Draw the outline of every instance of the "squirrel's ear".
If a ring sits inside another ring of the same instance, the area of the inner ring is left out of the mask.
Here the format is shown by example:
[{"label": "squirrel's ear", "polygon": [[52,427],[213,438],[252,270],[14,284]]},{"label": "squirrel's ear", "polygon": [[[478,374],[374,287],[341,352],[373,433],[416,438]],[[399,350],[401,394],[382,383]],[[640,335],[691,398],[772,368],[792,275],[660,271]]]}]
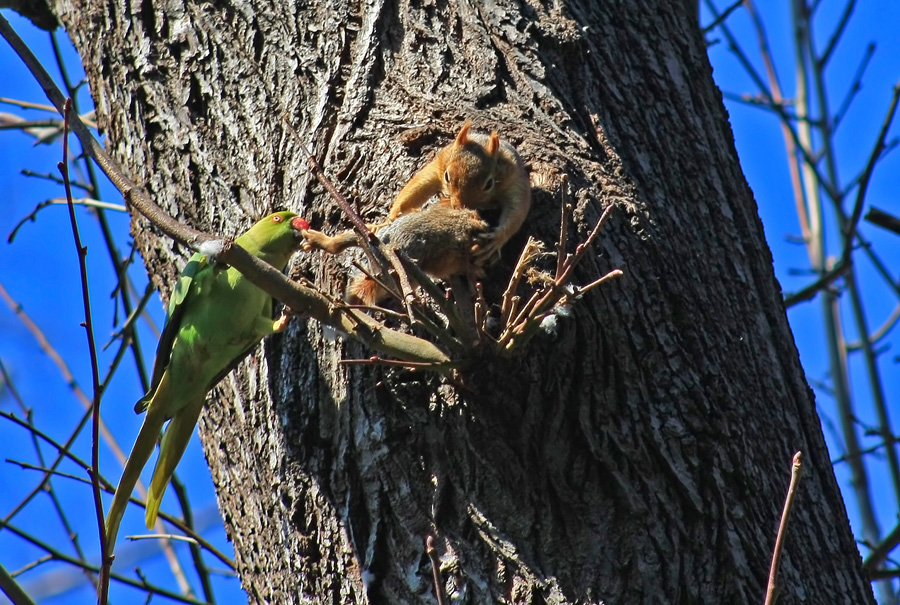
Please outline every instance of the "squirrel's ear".
[{"label": "squirrel's ear", "polygon": [[496,132],[492,132],[486,149],[488,154],[492,156],[496,154],[500,147],[500,140],[499,136]]},{"label": "squirrel's ear", "polygon": [[471,120],[467,120],[462,128],[456,138],[456,145],[461,146],[465,144],[468,140],[468,133],[470,128],[472,124]]}]

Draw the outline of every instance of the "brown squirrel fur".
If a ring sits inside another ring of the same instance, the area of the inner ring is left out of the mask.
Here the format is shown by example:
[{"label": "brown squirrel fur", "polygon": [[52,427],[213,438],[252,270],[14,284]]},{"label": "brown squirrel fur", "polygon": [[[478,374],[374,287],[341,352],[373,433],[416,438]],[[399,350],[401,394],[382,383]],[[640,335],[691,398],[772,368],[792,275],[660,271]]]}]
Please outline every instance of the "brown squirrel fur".
[{"label": "brown squirrel fur", "polygon": [[[384,243],[401,252],[420,267],[423,272],[436,279],[465,274],[481,275],[480,268],[473,264],[471,249],[477,236],[488,231],[489,227],[473,210],[451,207],[447,199],[420,211],[403,215],[379,230],[378,235]],[[313,230],[301,232],[305,238],[304,249],[320,248],[334,254],[360,244],[356,232],[349,230],[332,237]],[[354,279],[348,287],[346,298],[351,304],[376,305],[387,297],[388,292],[374,280],[364,275]]]}]

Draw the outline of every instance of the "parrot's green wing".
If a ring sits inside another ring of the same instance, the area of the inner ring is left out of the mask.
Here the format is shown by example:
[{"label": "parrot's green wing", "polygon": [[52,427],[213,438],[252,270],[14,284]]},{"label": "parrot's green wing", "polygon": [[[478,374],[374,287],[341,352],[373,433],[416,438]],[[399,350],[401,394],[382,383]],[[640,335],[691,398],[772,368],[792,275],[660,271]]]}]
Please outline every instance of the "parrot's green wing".
[{"label": "parrot's green wing", "polygon": [[[248,345],[239,355],[238,355],[218,374],[214,378],[209,384],[207,390],[210,390],[214,387],[232,371],[237,368],[250,352],[254,350],[259,343],[256,341]],[[269,307],[269,315],[271,318],[272,312],[272,304],[270,298]]]},{"label": "parrot's green wing", "polygon": [[191,257],[188,263],[180,274],[170,299],[165,324],[158,344],[150,387],[145,395],[134,405],[135,413],[139,414],[145,412],[148,404],[157,388],[170,359],[173,344],[180,328],[181,318],[187,305],[185,303],[195,278],[202,279],[202,272],[213,269],[206,256],[196,252]]}]

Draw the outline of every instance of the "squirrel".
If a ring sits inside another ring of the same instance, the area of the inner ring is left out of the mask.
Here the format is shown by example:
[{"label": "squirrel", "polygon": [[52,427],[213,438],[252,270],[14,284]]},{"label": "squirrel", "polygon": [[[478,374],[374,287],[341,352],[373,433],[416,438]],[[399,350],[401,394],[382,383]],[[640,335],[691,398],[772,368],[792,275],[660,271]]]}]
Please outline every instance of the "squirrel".
[{"label": "squirrel", "polygon": [[422,207],[425,202],[435,194],[441,194],[453,208],[464,208],[477,211],[500,209],[499,221],[492,231],[479,237],[473,252],[476,261],[482,263],[495,254],[520,228],[527,216],[531,203],[531,187],[529,177],[521,158],[513,146],[500,138],[495,131],[489,135],[470,133],[471,121],[467,121],[451,144],[441,149],[433,160],[413,176],[402,189],[391,206],[387,224]]},{"label": "squirrel", "polygon": [[[420,267],[423,272],[436,279],[442,279],[456,275],[469,274],[477,277],[483,274],[479,266],[473,262],[471,249],[476,237],[487,232],[491,228],[475,211],[452,207],[449,201],[445,199],[418,212],[403,215],[380,229],[378,235],[384,243],[403,253]],[[350,247],[360,245],[356,231],[349,230],[332,237],[316,230],[304,230],[300,232],[305,239],[302,247],[306,250],[317,248],[336,254]],[[375,305],[387,298],[388,292],[372,278],[362,275],[351,282],[347,290],[346,300],[352,304]]]}]

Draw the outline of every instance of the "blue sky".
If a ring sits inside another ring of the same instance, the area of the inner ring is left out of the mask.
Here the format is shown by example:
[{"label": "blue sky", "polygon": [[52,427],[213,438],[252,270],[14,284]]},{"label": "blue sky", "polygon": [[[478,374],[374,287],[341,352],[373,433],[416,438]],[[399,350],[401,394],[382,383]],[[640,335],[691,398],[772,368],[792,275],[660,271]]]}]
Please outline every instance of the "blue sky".
[{"label": "blue sky", "polygon": [[[44,332],[90,397],[91,383],[81,304],[78,268],[66,209],[60,205],[43,210],[35,222],[24,225],[12,246],[0,241],[0,282]],[[841,178],[848,183],[864,166],[890,100],[891,88],[900,78],[900,2],[860,2],[834,59],[827,81],[835,99],[841,99],[868,43],[878,43],[860,91],[837,134]],[[805,249],[787,239],[799,235],[781,135],[776,119],[758,108],[727,101],[743,170],[754,192],[775,260],[776,274],[786,292],[797,290],[813,278],[796,272],[808,266]],[[22,398],[34,411],[36,424],[63,440],[83,412],[59,372],[7,305],[0,304],[0,356]],[[0,216],[0,234],[4,238],[41,201],[63,195],[59,185],[19,175],[23,168],[55,175],[60,146],[33,146],[33,139],[16,131],[0,131],[0,184],[5,210]],[[84,208],[77,209],[82,238],[87,246],[96,341],[105,345],[114,330],[110,266],[95,220]],[[104,414],[127,452],[142,420],[132,412],[132,403],[141,395],[132,361],[128,357],[104,397]],[[177,471],[188,486],[191,503],[211,525],[205,535],[230,555],[232,550],[216,520],[217,510],[208,471],[196,437]],[[811,301],[793,308],[788,314],[809,380],[827,381],[820,304]],[[793,90],[788,2],[760,2],[778,70],[789,97]],[[65,566],[47,563],[21,576],[29,590],[64,589],[71,580],[82,586],[63,596],[41,598],[46,603],[92,602],[92,591],[84,586],[83,577]],[[97,531],[88,487],[61,478],[53,482],[61,501],[82,503],[82,509],[69,511],[88,557],[97,560]],[[0,96],[44,103],[46,98],[5,42],[0,42]],[[12,522],[50,543],[63,544],[66,539],[46,496],[42,494]],[[717,84],[727,93],[758,93],[723,42],[709,47]],[[867,203],[900,215],[896,194],[900,155],[895,151],[880,165],[871,184]],[[897,304],[897,298],[881,285],[868,263],[858,265],[871,327],[879,326]],[[0,515],[5,515],[39,480],[39,473],[0,462]],[[26,432],[0,418],[0,457],[34,462],[34,449]],[[1,564],[12,571],[43,554],[5,531],[0,531]],[[882,466],[875,463],[876,479],[873,489],[883,533],[893,527],[897,513]],[[900,256],[900,238],[863,224],[863,232],[894,271]],[[41,57],[48,57],[48,35],[8,10],[2,14]],[[882,344],[894,347],[880,359],[888,400],[897,405],[896,334]],[[858,355],[851,360],[861,422],[875,424]],[[761,71],[761,66],[745,12],[739,9],[728,21]],[[840,453],[826,426],[837,419],[828,395],[817,388],[818,404],[833,457]],[[128,216],[109,212],[122,257],[128,254],[130,243]],[[140,562],[148,576],[167,586],[175,585],[162,557]],[[237,580],[214,576],[219,601],[243,600]],[[844,3],[822,0],[818,24],[823,32],[835,21]],[[120,544],[120,572],[135,577],[126,559],[154,543]],[[145,533],[140,512],[127,516],[121,534]],[[106,474],[114,480],[120,471],[109,451],[103,448],[101,462]],[[0,104],[0,110],[36,120],[47,115]],[[141,328],[146,358],[151,359],[156,342],[149,329]],[[82,77],[76,56],[69,48],[65,59],[75,81]],[[148,308],[160,326],[164,314],[156,294]],[[86,459],[89,455],[89,433],[84,431],[75,448]],[[112,597],[129,602],[136,594],[113,585]],[[19,413],[17,404],[8,396],[0,396],[0,409]],[[116,344],[101,356],[101,374],[105,374]],[[120,197],[108,185],[102,199],[119,203]],[[147,284],[140,270],[132,272],[139,292]],[[835,468],[843,489],[849,484],[845,467]],[[81,476],[85,473],[73,464],[64,464],[62,470]],[[856,520],[853,500],[845,498],[851,520]],[[830,254],[839,254],[837,238],[832,236]],[[168,493],[163,509],[174,510],[172,496]],[[701,23],[712,21],[704,9]],[[44,446],[44,456],[51,457],[54,451]],[[895,428],[899,412],[892,408]],[[182,546],[181,559],[190,567]],[[786,481],[790,461],[784,461]],[[722,39],[716,31],[708,39]],[[82,104],[89,104],[83,90]]]},{"label": "blue sky", "polygon": [[[889,1],[858,3],[826,76],[832,111],[838,110],[870,42],[877,47],[863,78],[862,86],[836,133],[838,172],[844,188],[864,169],[891,100],[892,87],[900,83],[900,38],[895,27],[900,21],[900,3]],[[726,101],[742,167],[756,198],[774,260],[776,274],[785,293],[796,291],[814,280],[805,270],[810,266],[804,247],[789,240],[800,235],[779,123],[769,112],[737,102]],[[822,308],[819,299],[791,307],[788,314],[806,374],[812,385],[829,382],[829,366],[824,337]],[[774,60],[786,98],[795,93],[794,54],[788,2],[759,2],[759,12],[763,14]],[[859,256],[856,268],[871,332],[883,323],[898,304],[897,296],[880,280],[872,265]],[[717,31],[708,36],[721,41],[709,50],[715,81],[725,93],[760,93]],[[880,163],[869,186],[865,209],[874,206],[900,216],[897,194],[900,154],[895,150]],[[882,535],[897,525],[897,507],[882,454],[868,457],[872,493]],[[878,346],[887,350],[878,360],[895,435],[898,424],[897,394],[900,390],[896,361],[898,334],[895,328]],[[860,353],[850,356],[851,385],[858,419],[862,426],[874,427],[877,423]],[[897,279],[900,238],[863,222],[859,228]],[[844,453],[835,437],[838,417],[828,389],[814,388],[832,460]],[[760,74],[765,72],[747,13],[741,8],[728,21]],[[821,3],[815,22],[817,48],[823,48],[846,3],[826,0]],[[855,500],[849,496],[849,472],[846,464],[837,464],[835,470],[854,531],[859,536],[858,511]],[[841,253],[839,233],[828,232],[828,255],[836,258]],[[841,319],[851,341],[856,338],[851,316],[844,307]],[[888,140],[897,138],[900,133],[900,116],[896,116]],[[863,448],[877,445],[881,439],[870,436],[861,438]],[[705,10],[700,23],[709,23],[712,18]]]},{"label": "blue sky", "polygon": [[[65,195],[60,185],[19,175],[22,168],[59,175],[55,164],[62,159],[60,145],[34,147],[34,139],[17,131],[0,131],[0,186],[5,202],[0,221],[0,283],[40,328],[61,357],[69,363],[79,385],[91,397],[91,374],[83,320],[80,279],[74,241],[65,206],[48,207],[38,214],[36,222],[23,225],[11,246],[5,241],[9,233],[40,201]],[[0,305],[0,356],[25,404],[33,409],[35,424],[64,441],[83,413],[55,365],[38,347],[33,337],[5,303]],[[88,249],[88,271],[96,339],[99,347],[109,342],[115,329],[110,295],[115,287],[110,263],[96,220],[83,208],[76,209],[81,236]],[[212,483],[196,436],[178,469],[200,521],[210,528],[203,534],[229,555],[233,553],[218,519]],[[127,454],[142,421],[131,409],[141,393],[133,360],[127,356],[103,398],[102,413]],[[93,591],[85,586],[84,576],[67,566],[48,563],[22,576],[22,583],[36,596],[53,594],[75,582],[79,588],[56,598],[42,597],[40,603],[92,602]],[[69,513],[89,560],[99,560],[97,527],[88,486],[59,478],[53,483],[61,501],[80,504],[80,509]],[[0,96],[47,104],[45,96],[4,40],[0,45]],[[66,544],[66,537],[47,497],[42,494],[12,522],[50,544]],[[0,515],[4,515],[40,481],[40,473],[0,462]],[[35,462],[34,449],[27,432],[0,418],[0,457]],[[49,36],[8,10],[2,12],[19,34],[44,61],[52,75],[60,81],[49,55]],[[12,571],[44,554],[7,532],[0,530],[0,552],[4,553],[2,564]],[[133,555],[155,549],[156,540],[133,543],[120,542],[116,570],[135,579]],[[122,258],[130,252],[129,219],[124,213],[107,212]],[[161,555],[139,563],[148,577],[171,588],[175,583]],[[244,598],[237,580],[214,576],[215,591],[221,602]],[[63,34],[59,34],[73,82],[84,76],[77,58]],[[127,516],[120,535],[146,534],[140,510]],[[101,470],[115,483],[121,468],[105,447],[101,451]],[[0,104],[0,112],[14,113],[33,120],[47,118],[47,113]],[[142,326],[141,335],[146,358],[151,362],[156,340],[151,331]],[[140,595],[113,582],[111,597],[129,603]],[[75,450],[89,461],[91,433],[86,429],[76,443]],[[154,294],[148,309],[160,327],[165,316],[158,295]],[[100,372],[104,376],[116,351],[117,342],[101,355]],[[0,397],[0,409],[21,415],[17,404],[9,396]],[[148,281],[142,267],[131,273],[139,293]],[[103,200],[121,204],[121,196],[108,184],[103,191]],[[85,472],[72,463],[64,463],[59,469],[83,477]],[[191,567],[184,545],[177,547],[188,573]],[[169,492],[162,508],[176,510]],[[79,102],[90,108],[89,97],[82,91]],[[54,450],[44,446],[44,455],[51,460]],[[218,561],[210,560],[211,567],[223,567]]]}]

